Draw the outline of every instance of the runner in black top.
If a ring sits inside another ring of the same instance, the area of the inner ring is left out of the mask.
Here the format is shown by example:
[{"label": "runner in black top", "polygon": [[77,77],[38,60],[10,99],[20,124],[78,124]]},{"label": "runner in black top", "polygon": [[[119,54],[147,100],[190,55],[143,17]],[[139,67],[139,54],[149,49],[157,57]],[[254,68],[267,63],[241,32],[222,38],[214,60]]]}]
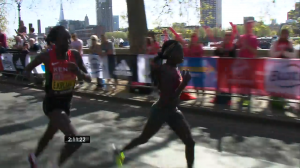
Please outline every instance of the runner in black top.
[{"label": "runner in black top", "polygon": [[[157,133],[164,123],[167,123],[175,132],[183,142],[186,147],[186,156],[188,168],[192,168],[194,161],[194,147],[195,143],[192,137],[190,129],[181,111],[177,109],[177,106],[179,101],[180,95],[184,89],[187,85],[191,78],[189,71],[183,71],[182,78],[176,66],[182,62],[183,62],[183,50],[181,45],[177,41],[173,40],[168,40],[170,41],[165,42],[162,48],[162,52],[156,57],[152,63],[153,71],[154,74],[158,80],[158,88],[160,89],[161,93],[159,100],[152,105],[151,109],[151,113],[149,118],[145,126],[143,131],[140,136],[134,139],[127,145],[121,150],[116,149],[115,145],[113,144],[114,153],[116,156],[117,165],[121,165],[125,157],[123,152],[131,149],[137,146],[145,143],[156,133]],[[167,62],[165,64],[161,65],[156,64],[157,60],[161,60],[163,59],[167,59]]]},{"label": "runner in black top", "polygon": [[[47,44],[53,44],[47,52],[40,53],[33,61],[29,63],[25,69],[25,74],[30,76],[30,73],[34,68],[43,63],[45,65],[46,73],[45,72],[46,79],[45,90],[46,94],[43,103],[43,108],[44,112],[50,120],[46,131],[39,142],[35,153],[29,155],[29,161],[32,168],[37,168],[36,158],[40,155],[54,135],[59,129],[66,135],[75,136],[77,133],[69,118],[70,109],[74,86],[76,81],[76,76],[81,78],[88,82],[91,82],[91,77],[88,75],[79,52],[75,50],[69,50],[70,38],[69,32],[62,26],[53,27],[47,37]],[[82,144],[66,144],[62,150],[58,162],[58,166],[61,166]]]}]

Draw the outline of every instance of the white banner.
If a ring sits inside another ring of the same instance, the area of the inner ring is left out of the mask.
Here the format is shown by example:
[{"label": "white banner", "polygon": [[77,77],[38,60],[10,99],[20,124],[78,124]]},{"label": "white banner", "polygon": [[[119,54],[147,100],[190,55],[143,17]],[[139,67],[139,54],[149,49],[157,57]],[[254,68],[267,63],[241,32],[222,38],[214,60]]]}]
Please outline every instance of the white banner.
[{"label": "white banner", "polygon": [[150,76],[151,70],[151,66],[150,64],[152,60],[155,56],[156,55],[151,55],[139,54],[137,58],[138,68],[138,82],[143,83],[152,83],[151,77]]},{"label": "white banner", "polygon": [[[44,74],[45,72],[45,66],[43,63],[41,64],[35,68],[32,72],[34,74]],[[27,66],[31,61],[35,59],[36,55],[28,55],[26,56],[25,65]]]},{"label": "white banner", "polygon": [[291,98],[300,96],[300,60],[292,59],[266,59],[265,66],[265,89],[267,92],[276,94]]},{"label": "white banner", "polygon": [[100,78],[105,79],[110,78],[110,75],[108,69],[108,61],[107,56],[101,56],[101,57],[98,55],[84,54],[82,57],[84,65],[86,66],[88,72],[91,76],[93,78]]},{"label": "white banner", "polygon": [[2,54],[1,55],[1,60],[4,71],[16,71],[15,67],[13,63],[13,54],[11,53],[4,53]]}]

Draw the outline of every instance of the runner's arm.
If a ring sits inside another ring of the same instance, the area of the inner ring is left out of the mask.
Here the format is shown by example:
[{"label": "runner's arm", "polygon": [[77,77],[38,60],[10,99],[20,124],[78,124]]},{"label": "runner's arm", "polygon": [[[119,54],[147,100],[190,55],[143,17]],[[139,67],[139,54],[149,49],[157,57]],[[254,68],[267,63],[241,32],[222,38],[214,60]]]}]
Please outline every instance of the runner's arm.
[{"label": "runner's arm", "polygon": [[76,75],[80,78],[81,78],[85,81],[87,82],[91,82],[91,77],[88,73],[86,68],[84,64],[81,56],[79,52],[74,50],[72,52],[74,55],[76,59],[77,67],[78,65],[78,70]]}]

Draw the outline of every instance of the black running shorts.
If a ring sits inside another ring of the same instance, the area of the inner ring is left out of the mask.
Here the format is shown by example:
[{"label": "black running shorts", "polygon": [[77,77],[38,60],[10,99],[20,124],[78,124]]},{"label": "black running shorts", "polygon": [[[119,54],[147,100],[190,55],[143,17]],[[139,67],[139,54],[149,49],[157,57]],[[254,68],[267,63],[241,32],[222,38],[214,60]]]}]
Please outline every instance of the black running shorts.
[{"label": "black running shorts", "polygon": [[60,109],[64,111],[67,115],[71,115],[70,114],[71,103],[72,97],[48,97],[46,96],[43,101],[43,110],[45,114],[46,115],[47,115],[52,112],[52,111],[56,109]]}]

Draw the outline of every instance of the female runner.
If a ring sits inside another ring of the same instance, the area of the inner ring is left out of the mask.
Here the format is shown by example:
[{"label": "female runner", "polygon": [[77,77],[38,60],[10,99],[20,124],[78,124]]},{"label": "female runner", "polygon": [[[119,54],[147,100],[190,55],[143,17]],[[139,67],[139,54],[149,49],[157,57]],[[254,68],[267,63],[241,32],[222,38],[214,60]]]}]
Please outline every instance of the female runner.
[{"label": "female runner", "polygon": [[[185,151],[186,155],[187,165],[188,168],[192,168],[194,161],[194,147],[195,143],[192,137],[191,131],[185,118],[181,112],[177,107],[181,93],[187,85],[191,78],[189,71],[183,71],[182,78],[178,70],[177,65],[183,62],[183,48],[176,40],[170,40],[165,42],[162,48],[162,52],[153,60],[152,65],[154,74],[158,80],[158,87],[161,92],[159,100],[152,105],[151,109],[151,113],[149,118],[147,122],[141,135],[134,139],[127,145],[121,150],[116,149],[115,145],[113,144],[114,153],[118,165],[122,165],[123,161],[125,157],[124,152],[133,148],[137,146],[145,143],[153,136],[157,133],[164,123],[167,123],[171,128],[179,137],[182,140],[186,147]],[[162,59],[166,59],[168,61],[162,65],[155,64]]]},{"label": "female runner", "polygon": [[[44,112],[50,121],[46,130],[39,142],[35,153],[30,154],[28,159],[32,168],[37,168],[36,158],[40,155],[54,135],[60,129],[65,135],[72,136],[76,136],[77,133],[69,118],[71,102],[73,96],[73,92],[76,80],[76,76],[88,82],[91,82],[91,77],[88,75],[79,52],[75,50],[69,50],[69,45],[71,41],[69,32],[62,26],[57,26],[52,28],[47,38],[47,43],[52,45],[48,51],[40,53],[33,61],[29,63],[25,69],[25,75],[29,75],[32,70],[40,64],[44,63],[46,71],[45,74],[45,97],[43,103],[43,108]],[[75,143],[73,144],[66,144],[62,149],[61,154],[58,160],[57,167],[62,165],[81,145],[80,143]]]}]

